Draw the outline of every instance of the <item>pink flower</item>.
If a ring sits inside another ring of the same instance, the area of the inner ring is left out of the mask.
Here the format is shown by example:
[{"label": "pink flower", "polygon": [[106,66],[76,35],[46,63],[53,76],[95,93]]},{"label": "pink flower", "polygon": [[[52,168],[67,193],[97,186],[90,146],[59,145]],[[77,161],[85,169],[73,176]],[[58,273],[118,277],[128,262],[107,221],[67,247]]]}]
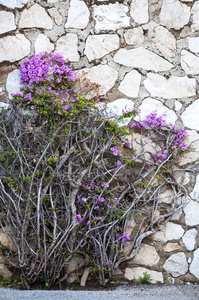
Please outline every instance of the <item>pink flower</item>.
[{"label": "pink flower", "polygon": [[33,110],[34,108],[33,104],[31,107],[30,105],[30,109]]}]

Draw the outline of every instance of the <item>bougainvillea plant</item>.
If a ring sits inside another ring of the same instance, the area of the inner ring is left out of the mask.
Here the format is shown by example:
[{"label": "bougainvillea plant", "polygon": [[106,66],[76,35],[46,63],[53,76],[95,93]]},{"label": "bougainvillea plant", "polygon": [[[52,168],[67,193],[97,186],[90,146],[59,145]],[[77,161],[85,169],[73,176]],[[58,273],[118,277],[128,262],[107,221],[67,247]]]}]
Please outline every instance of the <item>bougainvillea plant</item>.
[{"label": "bougainvillea plant", "polygon": [[[91,89],[97,89],[97,86],[78,78],[73,70],[65,65],[63,58],[59,54],[49,53],[42,53],[34,56],[20,66],[22,88],[20,93],[14,94],[8,110],[0,112],[0,208],[1,214],[0,225],[11,238],[14,244],[15,251],[6,249],[4,255],[11,265],[20,270],[22,284],[26,289],[36,282],[47,282],[49,287],[53,284],[62,284],[70,275],[69,267],[73,259],[77,259],[79,268],[75,272],[81,275],[86,268],[90,268],[90,274],[98,279],[101,284],[108,282],[117,266],[135,256],[143,239],[156,231],[171,218],[172,214],[181,205],[179,199],[186,193],[185,189],[176,182],[173,171],[173,162],[182,154],[191,150],[185,143],[186,132],[169,125],[155,112],[139,123],[132,120],[140,110],[125,111],[116,120],[108,119],[105,111],[98,110],[94,105],[98,98],[88,100],[85,96]],[[174,192],[172,205],[159,203],[159,194],[171,186]],[[129,127],[119,127],[117,122],[127,117],[133,117]]]}]

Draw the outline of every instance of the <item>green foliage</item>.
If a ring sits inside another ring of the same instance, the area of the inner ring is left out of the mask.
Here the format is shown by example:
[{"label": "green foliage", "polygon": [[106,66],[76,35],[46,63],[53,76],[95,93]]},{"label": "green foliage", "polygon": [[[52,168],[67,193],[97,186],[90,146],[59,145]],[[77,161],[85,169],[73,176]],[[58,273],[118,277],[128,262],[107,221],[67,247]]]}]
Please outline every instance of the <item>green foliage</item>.
[{"label": "green foliage", "polygon": [[144,284],[149,284],[152,280],[150,276],[151,275],[146,272],[143,272],[143,276],[141,278],[140,276],[138,282]]},{"label": "green foliage", "polygon": [[7,279],[3,278],[3,274],[1,273],[0,272],[0,277],[2,277],[2,279],[0,279],[0,287],[7,288],[16,289],[20,289],[22,288],[22,284],[18,277],[14,279],[12,278]]}]

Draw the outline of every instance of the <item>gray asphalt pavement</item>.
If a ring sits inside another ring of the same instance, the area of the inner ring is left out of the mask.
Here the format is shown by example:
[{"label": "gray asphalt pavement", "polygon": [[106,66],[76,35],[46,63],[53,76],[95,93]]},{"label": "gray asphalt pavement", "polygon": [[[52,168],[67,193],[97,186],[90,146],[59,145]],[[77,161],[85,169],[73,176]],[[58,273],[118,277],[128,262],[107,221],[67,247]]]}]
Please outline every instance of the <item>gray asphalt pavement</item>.
[{"label": "gray asphalt pavement", "polygon": [[53,300],[118,300],[156,300],[199,300],[199,285],[169,285],[165,284],[163,285],[125,285],[117,287],[114,291],[68,291],[70,290],[62,291],[46,291],[36,290],[26,291],[7,289],[0,288],[0,300]]}]

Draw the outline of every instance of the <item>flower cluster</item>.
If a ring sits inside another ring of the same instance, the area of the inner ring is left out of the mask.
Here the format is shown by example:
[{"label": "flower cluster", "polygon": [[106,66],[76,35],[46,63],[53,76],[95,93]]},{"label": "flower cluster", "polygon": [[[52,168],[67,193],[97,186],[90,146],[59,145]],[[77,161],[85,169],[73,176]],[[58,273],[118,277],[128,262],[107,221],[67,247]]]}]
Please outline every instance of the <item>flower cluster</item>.
[{"label": "flower cluster", "polygon": [[137,122],[138,123],[133,123],[131,126],[131,128],[135,128],[135,127],[139,128],[144,127],[144,128],[148,127],[153,128],[158,127],[162,127],[166,126],[166,121],[162,117],[166,115],[160,116],[159,117],[157,111],[155,111],[148,115],[146,116],[145,120]]}]

